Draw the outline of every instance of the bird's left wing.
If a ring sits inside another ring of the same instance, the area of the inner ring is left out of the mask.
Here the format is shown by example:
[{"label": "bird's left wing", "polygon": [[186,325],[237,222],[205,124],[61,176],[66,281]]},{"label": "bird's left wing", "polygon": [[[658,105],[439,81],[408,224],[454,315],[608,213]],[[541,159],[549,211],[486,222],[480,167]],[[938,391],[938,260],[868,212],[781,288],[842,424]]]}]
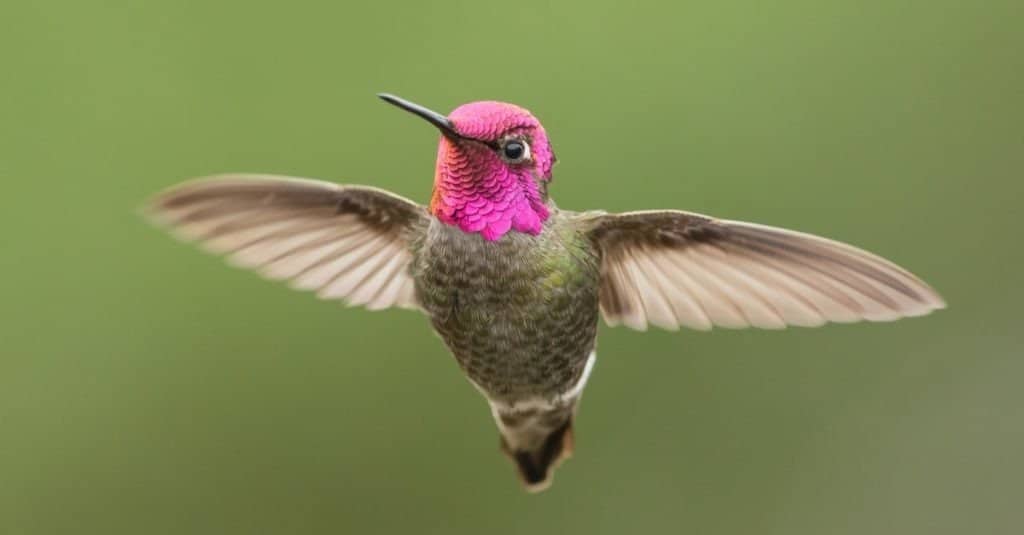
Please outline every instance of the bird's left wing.
[{"label": "bird's left wing", "polygon": [[323,299],[340,299],[375,310],[390,307],[417,308],[417,304],[409,265],[412,255],[410,244],[416,235],[423,232],[429,222],[426,210],[418,204],[382,190],[359,186],[345,186],[313,180],[263,175],[222,175],[190,181],[172,188],[155,197],[146,208],[148,215],[183,239],[198,242],[208,251],[227,255],[232,264],[255,270],[267,278],[290,280],[294,288],[316,291]]},{"label": "bird's left wing", "polygon": [[903,317],[923,315],[945,306],[941,297],[923,281],[891,262],[853,246],[812,235],[755,224],[723,220],[681,211],[651,211],[616,214],[583,214],[580,221],[589,239],[601,253],[600,308],[607,323],[643,330],[650,324],[673,330],[681,326],[705,330],[713,326],[779,328],[789,325],[818,326],[826,322],[889,321]]}]

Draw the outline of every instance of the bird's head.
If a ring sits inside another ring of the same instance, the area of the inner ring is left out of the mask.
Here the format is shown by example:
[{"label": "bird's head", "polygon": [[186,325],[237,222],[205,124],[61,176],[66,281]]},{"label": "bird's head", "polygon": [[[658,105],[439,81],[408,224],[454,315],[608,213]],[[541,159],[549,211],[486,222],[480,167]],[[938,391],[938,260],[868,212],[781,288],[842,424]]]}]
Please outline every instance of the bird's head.
[{"label": "bird's head", "polygon": [[480,101],[462,105],[446,116],[392,95],[380,94],[381,99],[419,116],[437,127],[442,133],[438,151],[434,189],[430,205],[431,212],[441,221],[470,233],[479,233],[488,241],[498,240],[511,230],[534,235],[539,234],[550,213],[547,203],[547,188],[555,158],[543,126],[529,111],[511,104],[493,101]]}]

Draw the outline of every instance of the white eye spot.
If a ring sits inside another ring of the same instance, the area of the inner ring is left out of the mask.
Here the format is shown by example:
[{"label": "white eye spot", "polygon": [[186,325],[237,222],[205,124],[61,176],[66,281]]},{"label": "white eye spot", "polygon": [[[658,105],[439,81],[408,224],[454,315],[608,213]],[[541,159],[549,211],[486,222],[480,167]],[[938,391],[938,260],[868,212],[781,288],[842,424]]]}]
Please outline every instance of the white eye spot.
[{"label": "white eye spot", "polygon": [[529,145],[525,140],[515,138],[504,141],[500,147],[500,153],[503,159],[510,163],[519,163],[527,161],[531,158],[531,154]]}]

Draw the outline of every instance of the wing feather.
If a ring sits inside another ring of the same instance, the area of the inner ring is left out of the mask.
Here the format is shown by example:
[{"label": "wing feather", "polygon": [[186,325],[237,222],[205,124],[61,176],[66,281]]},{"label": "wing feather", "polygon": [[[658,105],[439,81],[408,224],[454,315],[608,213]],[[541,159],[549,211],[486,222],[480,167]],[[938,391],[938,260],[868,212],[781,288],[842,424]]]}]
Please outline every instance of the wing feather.
[{"label": "wing feather", "polygon": [[648,254],[640,256],[645,272],[650,274],[657,282],[658,287],[665,295],[667,300],[672,307],[677,325],[699,330],[710,330],[713,324],[693,293],[688,290],[686,286],[675,280],[669,275],[673,270],[672,266],[665,265],[668,260],[667,255],[653,255]]},{"label": "wing feather", "polygon": [[624,265],[640,297],[645,316],[648,322],[662,328],[672,330],[677,329],[679,324],[668,298],[662,290],[656,278],[652,277],[648,258],[643,251],[636,251]]},{"label": "wing feather", "polygon": [[762,225],[715,219],[697,214],[675,211],[655,211],[618,214],[586,214],[580,217],[591,240],[601,252],[601,311],[609,325],[622,324],[641,331],[651,324],[671,330],[682,326],[704,330],[714,325],[731,328],[753,327],[773,329],[795,326],[819,326],[826,322],[885,321],[923,315],[945,307],[944,301],[929,285],[896,264],[856,247],[817,236]]},{"label": "wing feather", "polygon": [[412,243],[428,224],[427,212],[422,206],[384,191],[362,186],[344,186],[313,180],[261,175],[223,175],[186,182],[159,195],[148,206],[147,214],[182,239],[196,242],[207,251],[225,256],[232,265],[252,269],[269,279],[288,280],[293,288],[315,291],[324,299],[337,299],[374,309],[391,307],[416,308],[414,284],[408,269],[412,259]]}]

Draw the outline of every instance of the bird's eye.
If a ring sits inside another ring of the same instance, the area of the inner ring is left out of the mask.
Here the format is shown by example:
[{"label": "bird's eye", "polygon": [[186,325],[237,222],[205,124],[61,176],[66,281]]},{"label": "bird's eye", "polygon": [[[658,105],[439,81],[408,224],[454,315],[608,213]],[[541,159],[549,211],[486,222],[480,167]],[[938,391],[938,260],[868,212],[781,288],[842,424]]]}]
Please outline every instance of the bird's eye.
[{"label": "bird's eye", "polygon": [[501,153],[504,159],[511,163],[519,163],[528,160],[530,157],[530,151],[529,146],[525,141],[517,139],[513,139],[505,142],[501,147]]}]

